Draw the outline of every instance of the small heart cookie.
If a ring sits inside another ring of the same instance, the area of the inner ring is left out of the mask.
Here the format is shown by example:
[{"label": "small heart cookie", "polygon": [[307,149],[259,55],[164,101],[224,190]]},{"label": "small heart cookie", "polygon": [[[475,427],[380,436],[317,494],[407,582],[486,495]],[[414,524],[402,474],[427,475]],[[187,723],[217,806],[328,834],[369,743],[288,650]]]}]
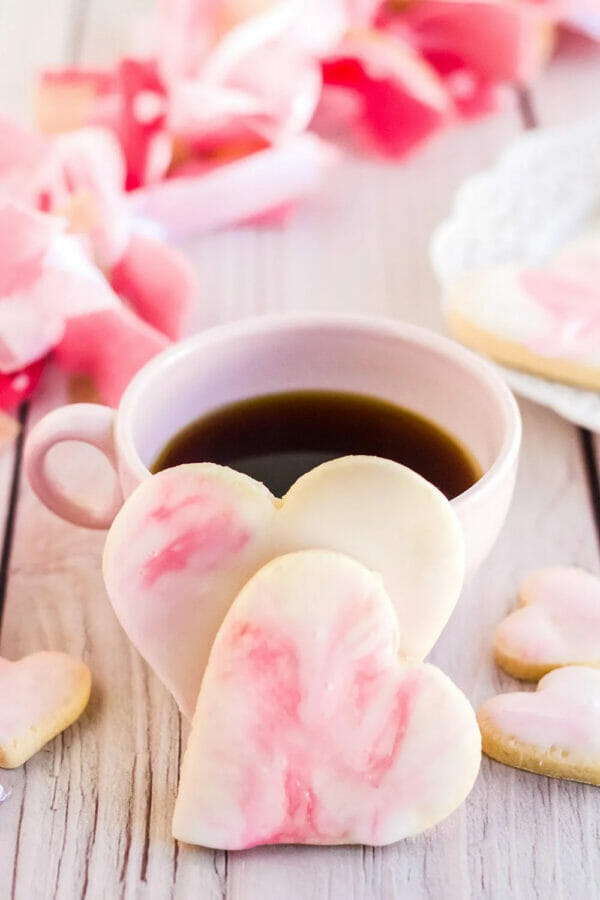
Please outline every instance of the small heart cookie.
[{"label": "small heart cookie", "polygon": [[82,713],[88,702],[91,686],[91,675],[89,669],[81,662],[63,653],[43,651],[25,657],[15,662],[0,658],[0,768],[13,768],[21,765],[53,738],[73,723]]},{"label": "small heart cookie", "polygon": [[600,785],[600,670],[580,666],[568,666],[551,672],[540,681],[536,692],[517,692],[495,696],[484,703],[478,714],[484,752],[497,761],[538,774]]},{"label": "small heart cookie", "polygon": [[450,615],[462,587],[464,564],[462,533],[454,511],[443,494],[413,471],[387,459],[355,456],[337,459],[323,464],[297,480],[283,500],[276,499],[264,485],[229,468],[205,463],[184,465],[165,470],[142,483],[127,500],[109,530],[104,553],[104,575],[107,591],[116,613],[130,639],[172,693],[186,716],[191,717],[212,643],[220,625],[236,594],[254,573],[269,560],[289,551],[322,547],[347,553],[381,574],[397,614],[402,654],[422,659],[432,647]]},{"label": "small heart cookie", "polygon": [[215,848],[236,849],[275,843],[337,844],[351,843],[386,844],[420,832],[445,818],[465,799],[473,784],[480,765],[480,737],[473,709],[458,688],[436,667],[399,658],[400,631],[394,609],[379,577],[346,555],[325,550],[305,550],[276,558],[255,574],[235,599],[217,635],[202,684],[185,754],[172,831],[179,840]]},{"label": "small heart cookie", "polygon": [[600,231],[596,229],[568,246],[545,268],[529,269],[512,262],[470,271],[450,285],[445,294],[446,313],[451,332],[464,343],[507,365],[549,378],[593,390],[600,390]]},{"label": "small heart cookie", "polygon": [[529,574],[522,583],[519,593],[521,607],[503,620],[496,631],[494,647],[496,661],[509,675],[526,680],[536,680],[557,667],[573,664],[600,667],[600,579],[578,567],[552,566],[539,569]]}]

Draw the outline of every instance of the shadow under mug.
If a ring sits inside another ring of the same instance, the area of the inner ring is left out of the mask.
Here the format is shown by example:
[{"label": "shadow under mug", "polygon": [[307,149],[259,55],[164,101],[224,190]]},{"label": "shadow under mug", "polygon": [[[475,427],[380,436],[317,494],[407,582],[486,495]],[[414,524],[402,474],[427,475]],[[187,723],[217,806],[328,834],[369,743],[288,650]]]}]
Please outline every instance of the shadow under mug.
[{"label": "shadow under mug", "polygon": [[[520,417],[516,402],[502,379],[484,360],[450,340],[419,327],[372,317],[319,314],[269,316],[241,321],[207,330],[164,351],[143,367],[128,386],[117,410],[95,404],[71,404],[50,413],[32,429],[25,447],[25,469],[36,495],[56,514],[76,524],[92,528],[108,528],[127,495],[150,474],[149,467],[172,436],[202,414],[232,402],[262,394],[305,389],[326,389],[371,395],[407,407],[440,425],[467,446],[481,465],[483,475],[474,485],[451,501],[463,529],[468,576],[477,569],[490,550],[503,524],[513,492],[521,437]],[[46,465],[50,449],[63,441],[82,441],[102,451],[116,475],[113,493],[100,511],[69,496]]]}]

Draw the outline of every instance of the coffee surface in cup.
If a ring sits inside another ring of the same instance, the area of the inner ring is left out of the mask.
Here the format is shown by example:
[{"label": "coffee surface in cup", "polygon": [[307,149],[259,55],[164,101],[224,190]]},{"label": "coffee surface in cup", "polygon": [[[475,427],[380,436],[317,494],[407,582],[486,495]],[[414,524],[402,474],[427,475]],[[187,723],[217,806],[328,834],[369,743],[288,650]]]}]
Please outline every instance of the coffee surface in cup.
[{"label": "coffee surface in cup", "polygon": [[168,442],[151,467],[154,472],[184,463],[211,462],[227,465],[264,483],[275,495],[282,496],[301,475],[325,461],[341,456],[358,454],[385,457],[406,465],[434,484],[451,500],[481,478],[481,469],[472,454],[454,437],[431,421],[405,408],[377,398],[351,393],[320,390],[305,390],[260,396],[233,403],[210,412],[183,428]]}]

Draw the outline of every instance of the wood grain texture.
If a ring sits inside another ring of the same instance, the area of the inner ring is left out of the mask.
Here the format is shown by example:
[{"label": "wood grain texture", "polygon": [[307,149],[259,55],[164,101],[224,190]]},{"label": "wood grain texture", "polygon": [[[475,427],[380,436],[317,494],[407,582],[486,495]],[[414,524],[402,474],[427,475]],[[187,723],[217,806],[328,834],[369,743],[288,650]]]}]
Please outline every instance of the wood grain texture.
[{"label": "wood grain texture", "polygon": [[[174,845],[169,832],[184,733],[171,699],[125,639],[107,603],[99,574],[103,535],[66,525],[43,509],[22,480],[0,652],[12,658],[40,648],[63,649],[83,657],[94,674],[93,700],[82,719],[21,769],[0,774],[0,782],[14,793],[0,808],[0,871],[7,874],[0,893],[20,900],[122,897],[276,900],[280,897],[343,900],[437,898],[591,898],[600,894],[600,792],[584,786],[550,781],[484,761],[480,778],[466,805],[430,833],[388,848],[264,848],[229,854]],[[427,261],[427,240],[432,227],[446,214],[454,189],[466,175],[488,163],[521,126],[514,109],[502,115],[443,135],[403,167],[348,160],[335,172],[325,192],[307,204],[285,229],[248,229],[200,238],[186,246],[200,273],[200,295],[193,328],[272,310],[317,308],[377,312],[437,327],[441,325],[437,291]],[[518,581],[530,567],[549,562],[573,562],[598,570],[598,555],[578,432],[549,412],[523,402],[524,444],[515,501],[500,541],[480,575],[470,584],[432,656],[476,704],[499,690],[513,689],[516,683],[493,667],[491,655],[493,628],[514,603]],[[104,59],[120,38],[123,5],[116,1],[69,4],[60,0],[45,20],[47,46],[60,62],[68,56]],[[50,372],[32,409],[33,422],[65,395],[59,375]],[[96,481],[95,461],[71,451],[71,470],[85,482]],[[13,34],[23,34],[36,0],[27,0],[13,16]],[[39,65],[40,46],[28,55]]]}]

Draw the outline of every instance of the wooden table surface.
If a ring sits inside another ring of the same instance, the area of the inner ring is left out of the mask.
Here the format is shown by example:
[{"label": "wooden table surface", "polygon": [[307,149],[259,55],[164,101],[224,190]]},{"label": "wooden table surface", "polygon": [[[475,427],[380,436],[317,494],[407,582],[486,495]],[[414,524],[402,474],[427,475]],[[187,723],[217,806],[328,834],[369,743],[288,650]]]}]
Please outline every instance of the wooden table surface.
[{"label": "wooden table surface", "polygon": [[[181,725],[173,701],[126,640],[105,598],[99,566],[104,535],[67,525],[41,507],[20,472],[21,444],[0,456],[0,509],[5,511],[0,577],[0,602],[4,601],[0,652],[11,659],[44,648],[65,650],[83,658],[93,670],[94,684],[90,706],[80,721],[18,770],[0,772],[0,784],[12,794],[0,807],[0,898],[181,898],[238,900],[400,898],[594,898],[600,896],[600,789],[525,774],[484,759],[478,782],[465,804],[442,824],[422,836],[384,848],[277,847],[230,853],[178,846],[169,835],[182,743]],[[187,247],[201,279],[195,328],[272,310],[317,309],[371,311],[440,328],[439,296],[427,261],[427,241],[433,226],[447,213],[455,188],[467,174],[487,165],[532,118],[541,124],[571,121],[595,108],[600,76],[600,51],[579,58],[567,55],[545,74],[531,95],[508,94],[503,113],[444,134],[405,165],[385,165],[367,160],[347,161],[337,170],[325,192],[283,229],[233,231],[199,239]],[[518,580],[532,567],[551,562],[575,563],[599,571],[598,445],[593,437],[529,402],[521,402],[525,434],[515,500],[500,540],[478,577],[469,584],[432,657],[476,705],[498,691],[516,689],[516,682],[496,670],[490,653],[494,626],[514,604]],[[139,0],[0,0],[0,105],[3,110],[27,116],[32,74],[41,65],[110,60],[125,37],[128,17],[150,5]],[[25,433],[42,414],[65,397],[61,378],[51,372],[35,400],[22,412]],[[90,458],[74,457],[73,469],[83,483]]]}]

